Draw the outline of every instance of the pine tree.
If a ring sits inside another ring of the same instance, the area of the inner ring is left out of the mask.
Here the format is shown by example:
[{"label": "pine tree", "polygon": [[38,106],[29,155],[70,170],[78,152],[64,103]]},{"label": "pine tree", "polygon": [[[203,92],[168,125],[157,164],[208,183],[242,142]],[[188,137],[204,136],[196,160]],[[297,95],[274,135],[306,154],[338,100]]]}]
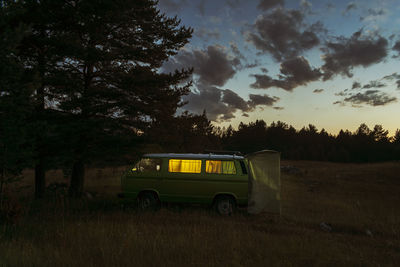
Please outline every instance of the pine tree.
[{"label": "pine tree", "polygon": [[15,16],[22,11],[20,3],[11,1],[6,3],[0,3],[0,30],[1,34],[0,39],[0,173],[0,209],[3,196],[3,188],[5,184],[15,179],[21,172],[23,168],[30,167],[30,159],[32,155],[32,147],[29,138],[29,129],[30,125],[29,117],[32,112],[32,107],[30,104],[30,95],[33,84],[25,73],[23,64],[18,57],[17,45],[29,31],[28,26],[22,23],[10,23]]},{"label": "pine tree", "polygon": [[395,134],[393,137],[393,143],[398,144],[400,144],[400,129],[396,129]]},{"label": "pine tree", "polygon": [[26,0],[22,1],[15,1],[21,7],[21,11],[10,20],[10,25],[21,22],[30,27],[30,32],[22,38],[18,45],[18,57],[21,61],[24,67],[25,74],[33,81],[35,85],[32,92],[30,101],[34,107],[29,119],[32,125],[30,132],[31,141],[34,146],[33,157],[33,161],[35,172],[35,197],[40,198],[44,196],[45,190],[45,174],[46,170],[52,167],[49,161],[55,158],[55,152],[58,151],[55,147],[58,143],[53,140],[49,141],[55,134],[55,126],[52,118],[55,114],[51,94],[51,83],[54,75],[55,65],[63,59],[57,54],[54,27],[58,19],[58,12],[65,1],[57,0]]},{"label": "pine tree", "polygon": [[168,18],[157,10],[155,1],[145,0],[105,0],[101,1],[89,0],[63,1],[63,5],[53,12],[58,19],[53,25],[56,42],[56,53],[63,58],[55,68],[55,75],[48,88],[57,109],[72,116],[72,121],[68,125],[69,137],[66,141],[71,145],[72,171],[70,190],[70,196],[79,196],[83,190],[84,172],[85,164],[96,154],[103,154],[101,137],[110,137],[120,134],[144,132],[149,129],[149,123],[170,120],[174,115],[177,108],[182,105],[181,96],[187,93],[191,83],[181,85],[181,81],[189,77],[191,70],[181,70],[167,75],[158,71],[162,63],[187,43],[192,33],[192,29],[179,26],[180,22],[176,17]]}]

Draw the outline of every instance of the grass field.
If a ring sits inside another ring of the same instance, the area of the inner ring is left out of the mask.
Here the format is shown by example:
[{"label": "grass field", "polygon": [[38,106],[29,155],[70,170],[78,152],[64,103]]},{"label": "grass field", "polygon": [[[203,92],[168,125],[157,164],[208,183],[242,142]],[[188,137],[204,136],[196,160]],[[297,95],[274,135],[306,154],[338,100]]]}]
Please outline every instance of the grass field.
[{"label": "grass field", "polygon": [[[398,266],[400,261],[400,162],[372,164],[346,164],[300,161],[283,161],[282,166],[294,166],[294,174],[282,173],[282,216],[264,214],[251,216],[241,209],[234,216],[220,217],[205,207],[191,206],[165,206],[156,213],[141,213],[132,208],[123,209],[115,195],[119,190],[119,177],[124,168],[88,169],[85,189],[93,194],[83,199],[72,201],[51,192],[46,199],[39,202],[31,199],[33,192],[32,171],[25,171],[23,180],[8,190],[20,210],[13,220],[0,225],[0,266],[238,266]],[[48,171],[48,183],[67,182],[60,171]]]}]

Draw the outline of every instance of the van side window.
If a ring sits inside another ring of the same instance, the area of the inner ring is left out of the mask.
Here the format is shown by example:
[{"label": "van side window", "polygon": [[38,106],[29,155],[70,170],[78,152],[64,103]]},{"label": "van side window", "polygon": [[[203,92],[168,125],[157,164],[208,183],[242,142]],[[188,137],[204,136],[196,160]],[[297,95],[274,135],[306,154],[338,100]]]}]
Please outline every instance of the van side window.
[{"label": "van side window", "polygon": [[169,160],[169,164],[168,171],[170,172],[189,173],[200,173],[201,171],[201,160],[194,160],[176,159],[171,159]]},{"label": "van side window", "polygon": [[161,167],[161,164],[162,160],[157,158],[143,158],[138,162],[132,170],[135,171],[145,172],[149,172],[160,171]]},{"label": "van side window", "polygon": [[247,170],[244,162],[242,161],[240,161],[240,165],[242,170],[242,174],[247,174]]},{"label": "van side window", "polygon": [[236,174],[236,170],[235,166],[234,161],[229,161],[211,160],[206,160],[206,173],[228,174]]}]

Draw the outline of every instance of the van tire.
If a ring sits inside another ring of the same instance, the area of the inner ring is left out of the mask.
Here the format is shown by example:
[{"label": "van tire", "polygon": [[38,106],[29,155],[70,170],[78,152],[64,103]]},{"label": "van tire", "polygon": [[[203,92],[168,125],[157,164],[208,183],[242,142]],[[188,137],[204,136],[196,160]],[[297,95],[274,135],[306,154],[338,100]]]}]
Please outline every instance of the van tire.
[{"label": "van tire", "polygon": [[160,202],[157,195],[153,192],[142,192],[138,197],[138,206],[139,210],[144,211],[154,211],[160,208]]},{"label": "van tire", "polygon": [[214,205],[214,207],[217,213],[223,216],[228,216],[232,215],[235,211],[236,207],[236,203],[234,198],[230,196],[224,195],[216,197]]}]

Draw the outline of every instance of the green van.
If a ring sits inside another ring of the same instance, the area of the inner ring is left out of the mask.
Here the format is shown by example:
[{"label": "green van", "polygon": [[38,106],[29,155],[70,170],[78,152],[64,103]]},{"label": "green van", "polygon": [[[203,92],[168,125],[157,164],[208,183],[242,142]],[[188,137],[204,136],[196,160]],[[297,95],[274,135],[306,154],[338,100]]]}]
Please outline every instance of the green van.
[{"label": "green van", "polygon": [[[255,173],[265,166],[273,166],[262,159],[258,167],[250,163],[247,158],[239,155],[219,154],[190,154],[160,153],[158,154],[146,154],[127,172],[121,177],[122,196],[127,199],[137,199],[140,209],[151,209],[156,207],[162,202],[188,203],[213,204],[218,213],[225,215],[231,214],[237,206],[255,205],[253,200],[258,201],[263,198],[251,196],[249,192],[259,192],[261,188],[265,194],[264,187],[259,185],[255,188],[261,176],[268,176],[269,169],[274,169],[276,174],[276,167],[280,167],[274,161],[273,168],[268,168],[267,172],[263,171],[261,175]],[[277,179],[269,174],[268,189],[272,178]],[[278,191],[279,200],[279,184],[275,186]],[[260,157],[256,153],[256,158]],[[249,165],[254,167],[249,169]],[[272,194],[269,189],[268,194]]]}]

